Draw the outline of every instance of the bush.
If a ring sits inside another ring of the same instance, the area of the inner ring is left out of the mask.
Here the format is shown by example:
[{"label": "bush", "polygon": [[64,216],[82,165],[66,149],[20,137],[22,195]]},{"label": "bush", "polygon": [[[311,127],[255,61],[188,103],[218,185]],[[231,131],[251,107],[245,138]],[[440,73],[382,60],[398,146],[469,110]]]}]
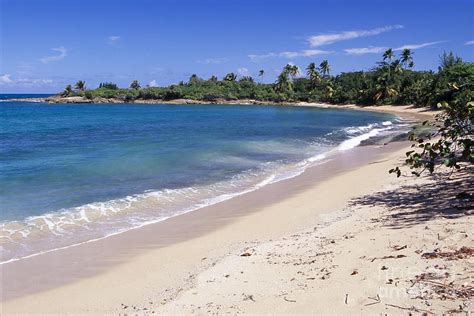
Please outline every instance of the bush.
[{"label": "bush", "polygon": [[[461,164],[465,163],[473,165],[474,161],[474,155],[472,148],[474,137],[473,131],[474,117],[474,104],[473,100],[474,82],[474,63],[452,63],[441,70],[433,85],[433,99],[440,101],[437,106],[444,111],[437,115],[435,123],[424,122],[423,125],[432,125],[434,132],[425,136],[412,135],[410,139],[414,142],[412,146],[413,150],[407,152],[405,162],[416,176],[420,176],[426,170],[434,174],[436,166],[441,165],[457,170],[461,169]],[[397,167],[390,170],[390,173],[394,173],[400,176],[402,171]]]},{"label": "bush", "polygon": [[117,85],[115,83],[109,82],[103,82],[105,83],[100,83],[99,85],[99,89],[102,88],[113,90],[117,90],[119,89]]}]

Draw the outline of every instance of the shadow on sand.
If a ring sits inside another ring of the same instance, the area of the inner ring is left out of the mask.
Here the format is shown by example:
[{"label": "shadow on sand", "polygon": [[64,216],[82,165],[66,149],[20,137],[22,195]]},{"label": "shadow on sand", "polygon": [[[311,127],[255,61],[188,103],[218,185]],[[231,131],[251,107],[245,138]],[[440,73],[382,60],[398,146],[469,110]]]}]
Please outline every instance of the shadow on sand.
[{"label": "shadow on sand", "polygon": [[456,218],[473,214],[474,206],[474,167],[468,167],[459,172],[455,172],[449,176],[445,173],[435,176],[428,177],[431,181],[423,184],[409,185],[405,185],[397,189],[380,192],[358,198],[352,201],[352,205],[359,205],[382,206],[387,207],[391,211],[384,219],[385,225],[391,228],[400,228],[420,224],[429,221],[438,216],[449,218]]}]

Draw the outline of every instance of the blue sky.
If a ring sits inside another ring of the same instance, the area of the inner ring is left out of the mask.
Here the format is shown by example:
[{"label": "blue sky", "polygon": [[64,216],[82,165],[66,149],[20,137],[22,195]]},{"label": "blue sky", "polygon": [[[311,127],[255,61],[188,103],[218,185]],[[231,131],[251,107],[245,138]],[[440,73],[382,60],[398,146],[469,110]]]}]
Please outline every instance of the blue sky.
[{"label": "blue sky", "polygon": [[125,87],[136,78],[144,85],[166,85],[188,79],[193,72],[205,78],[214,74],[221,78],[227,72],[256,76],[260,68],[265,70],[264,82],[273,82],[277,73],[286,63],[293,63],[303,68],[309,63],[329,59],[333,73],[371,68],[388,46],[398,50],[404,47],[413,48],[416,70],[436,69],[441,52],[451,50],[468,61],[474,60],[474,0],[416,1],[370,1],[236,0],[155,1],[147,0],[83,0],[79,1],[59,0],[1,0],[1,32],[0,93],[25,92],[56,92],[82,78],[92,88],[104,81],[111,81]]}]

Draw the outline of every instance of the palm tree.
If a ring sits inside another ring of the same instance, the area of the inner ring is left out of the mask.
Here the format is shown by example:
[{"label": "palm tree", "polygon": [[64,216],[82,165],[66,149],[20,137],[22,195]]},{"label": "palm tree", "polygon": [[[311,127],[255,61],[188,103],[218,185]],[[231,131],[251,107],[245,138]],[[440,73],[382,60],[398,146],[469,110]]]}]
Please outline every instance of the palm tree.
[{"label": "palm tree", "polygon": [[72,93],[72,87],[71,85],[67,85],[62,93],[62,95],[66,97],[71,95]]},{"label": "palm tree", "polygon": [[326,101],[330,101],[334,94],[334,88],[329,84],[327,84],[325,90],[325,95]]},{"label": "palm tree", "polygon": [[376,92],[374,96],[374,101],[377,102],[380,100],[386,99],[387,98],[391,98],[397,95],[398,93],[394,86],[390,83],[389,76],[387,75],[383,75],[378,78],[375,86],[375,90]]},{"label": "palm tree", "polygon": [[374,97],[374,101],[378,102],[378,101],[382,99],[389,98],[396,96],[398,94],[396,90],[392,87],[388,85],[377,84],[376,86],[376,90],[377,92]]},{"label": "palm tree", "polygon": [[403,72],[402,63],[399,59],[396,59],[393,63],[392,61],[391,67],[394,71],[394,74],[399,74]]},{"label": "palm tree", "polygon": [[314,62],[313,62],[309,64],[306,69],[308,78],[310,79],[311,85],[313,89],[314,89],[316,85],[320,82],[320,77],[316,66]]},{"label": "palm tree", "polygon": [[283,70],[278,77],[276,82],[275,83],[275,89],[277,92],[281,92],[292,91],[293,89],[293,83],[292,79],[300,74],[300,72],[298,66],[290,64],[287,64],[284,68]]},{"label": "palm tree", "polygon": [[412,56],[413,54],[411,50],[409,49],[404,49],[401,54],[401,62],[405,67],[405,69],[414,67],[413,57]]},{"label": "palm tree", "polygon": [[139,90],[141,88],[140,84],[138,80],[134,80],[130,85],[131,90],[132,89]]},{"label": "palm tree", "polygon": [[330,72],[330,66],[327,60],[324,60],[320,63],[319,68],[323,76],[328,76]]},{"label": "palm tree", "polygon": [[233,73],[229,73],[224,77],[224,81],[235,82],[237,78],[237,76]]},{"label": "palm tree", "polygon": [[290,74],[293,78],[298,76],[300,75],[300,71],[298,66],[294,65],[293,65],[291,69]]},{"label": "palm tree", "polygon": [[293,78],[299,75],[300,73],[298,66],[290,64],[287,64],[284,68],[284,72],[285,72]]},{"label": "palm tree", "polygon": [[80,90],[78,91],[83,91],[87,88],[86,87],[85,81],[80,80],[78,81],[77,81],[75,85],[75,89]]},{"label": "palm tree", "polygon": [[259,69],[259,73],[258,76],[262,78],[261,81],[263,81],[263,77],[265,72],[262,68],[260,71]]},{"label": "palm tree", "polygon": [[275,85],[275,90],[278,92],[282,93],[287,91],[291,91],[293,87],[292,86],[292,82],[289,77],[289,71],[288,73],[287,69],[284,69],[278,77],[276,82]]},{"label": "palm tree", "polygon": [[[385,66],[388,66],[388,79],[390,79],[391,65],[392,60],[394,56],[394,53],[392,48],[388,48],[383,54],[383,63],[381,63]],[[388,63],[387,61],[388,59]]]},{"label": "palm tree", "polygon": [[395,56],[392,48],[390,48],[386,50],[383,55],[383,59],[384,61],[389,60],[387,61],[392,62],[393,57]]}]

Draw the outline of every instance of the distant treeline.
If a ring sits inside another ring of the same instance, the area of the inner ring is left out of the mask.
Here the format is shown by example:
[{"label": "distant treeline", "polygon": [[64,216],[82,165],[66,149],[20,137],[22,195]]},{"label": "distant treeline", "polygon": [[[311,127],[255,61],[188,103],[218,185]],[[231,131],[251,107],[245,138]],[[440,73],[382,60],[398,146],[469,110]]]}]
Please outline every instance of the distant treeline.
[{"label": "distant treeline", "polygon": [[129,88],[122,89],[112,82],[101,83],[97,89],[87,90],[85,81],[78,81],[74,87],[68,85],[61,95],[66,96],[83,96],[90,99],[99,98],[114,98],[132,102],[137,99],[157,99],[164,100],[187,99],[207,101],[251,99],[266,102],[293,102],[297,101],[322,102],[341,104],[353,103],[366,105],[399,104],[413,104],[417,106],[434,106],[441,101],[449,101],[453,98],[461,98],[467,101],[472,99],[474,76],[474,64],[465,61],[451,53],[444,53],[440,58],[440,64],[437,72],[413,70],[415,64],[410,50],[406,49],[397,57],[392,49],[388,49],[374,68],[368,71],[346,72],[335,76],[331,76],[329,63],[326,59],[318,65],[311,63],[307,66],[304,73],[305,77],[300,77],[301,71],[298,67],[290,64],[286,65],[273,84],[259,83],[265,75],[264,69],[259,71],[258,80],[246,75],[240,78],[232,72],[220,80],[214,76],[206,80],[195,75],[191,76],[188,81],[166,87],[141,87],[137,80],[133,81]]}]

